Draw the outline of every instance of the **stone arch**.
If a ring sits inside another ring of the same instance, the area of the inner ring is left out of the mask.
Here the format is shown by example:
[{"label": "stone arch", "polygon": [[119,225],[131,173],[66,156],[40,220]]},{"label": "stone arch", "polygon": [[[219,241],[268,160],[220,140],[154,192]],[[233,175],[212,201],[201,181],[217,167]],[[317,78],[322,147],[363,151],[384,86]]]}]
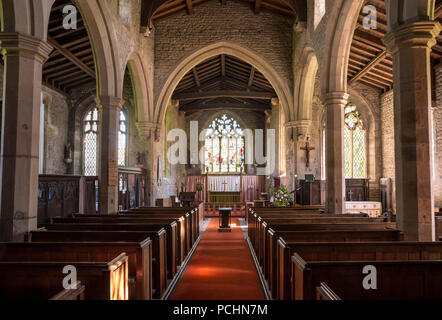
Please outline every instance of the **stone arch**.
[{"label": "stone arch", "polygon": [[304,50],[300,60],[301,72],[298,73],[296,77],[295,92],[295,120],[312,120],[312,108],[316,77],[318,69],[318,63],[314,49],[310,47],[306,47]]},{"label": "stone arch", "polygon": [[271,65],[262,58],[250,50],[237,44],[221,41],[200,49],[192,53],[180,61],[173,71],[169,75],[160,93],[157,101],[155,105],[155,116],[157,124],[161,126],[164,120],[168,104],[176,87],[187,72],[200,63],[212,57],[222,54],[232,55],[248,63],[253,66],[263,74],[271,84],[275,90],[278,96],[281,105],[287,118],[292,119],[292,103],[293,99],[288,86],[281,78]]},{"label": "stone arch", "polygon": [[113,37],[112,26],[112,21],[108,18],[112,14],[105,10],[109,10],[106,5],[97,0],[93,1],[87,0],[72,0],[79,10],[85,22],[93,51],[96,71],[97,85],[97,97],[104,96],[121,98],[121,92],[120,87],[122,80],[119,81],[116,70],[117,70],[118,63],[115,51],[117,46],[115,44],[116,42]]},{"label": "stone arch", "polygon": [[329,17],[325,41],[326,45],[324,58],[321,62],[321,86],[323,94],[334,92],[347,92],[347,75],[350,50],[357,20],[365,0],[354,0],[350,1],[340,1],[334,5]]},{"label": "stone arch", "polygon": [[[126,63],[126,68],[130,70],[131,75],[131,79],[133,88],[135,101],[135,106],[136,122],[150,122],[152,118],[152,114],[149,91],[149,83],[147,78],[148,74],[142,62],[141,58],[137,52],[132,52],[128,57]],[[121,85],[123,86],[123,82]]]},{"label": "stone arch", "polygon": [[1,3],[2,20],[1,25],[1,31],[7,33],[20,33],[24,35],[32,36],[41,40],[47,40],[47,30],[51,8],[55,0],[2,0]]}]

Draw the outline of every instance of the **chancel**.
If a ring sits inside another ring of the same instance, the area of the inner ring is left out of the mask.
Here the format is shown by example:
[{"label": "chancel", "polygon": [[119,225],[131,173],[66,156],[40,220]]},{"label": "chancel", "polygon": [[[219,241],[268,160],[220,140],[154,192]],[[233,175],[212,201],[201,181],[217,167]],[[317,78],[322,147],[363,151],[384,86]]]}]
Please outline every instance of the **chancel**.
[{"label": "chancel", "polygon": [[[341,0],[0,0],[1,93],[0,246],[0,299],[111,300],[309,300],[442,299],[442,218],[440,214],[442,206],[442,1]],[[377,267],[377,292],[364,290],[361,279],[364,266]],[[64,266],[77,266],[77,288],[63,286]],[[205,315],[205,310],[179,308],[176,313]],[[69,20],[66,11],[77,18]]]}]

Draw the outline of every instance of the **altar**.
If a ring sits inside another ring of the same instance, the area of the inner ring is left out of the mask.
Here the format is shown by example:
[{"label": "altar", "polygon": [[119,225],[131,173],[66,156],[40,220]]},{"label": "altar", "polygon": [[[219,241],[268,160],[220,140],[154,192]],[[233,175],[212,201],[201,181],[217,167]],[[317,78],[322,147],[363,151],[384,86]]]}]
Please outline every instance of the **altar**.
[{"label": "altar", "polygon": [[240,192],[227,192],[209,191],[208,194],[208,202],[211,203],[238,203],[242,202],[242,193]]}]

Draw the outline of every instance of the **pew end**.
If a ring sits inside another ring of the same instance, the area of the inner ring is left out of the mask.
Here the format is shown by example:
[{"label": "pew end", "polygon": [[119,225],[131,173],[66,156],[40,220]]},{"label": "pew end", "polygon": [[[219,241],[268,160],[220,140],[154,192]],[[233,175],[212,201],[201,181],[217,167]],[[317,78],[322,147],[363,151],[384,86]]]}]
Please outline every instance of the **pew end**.
[{"label": "pew end", "polygon": [[80,283],[82,282],[77,281],[75,288],[76,289],[66,289],[57,294],[50,299],[48,300],[63,301],[77,301],[84,300],[85,298],[85,286]]},{"label": "pew end", "polygon": [[339,301],[341,300],[338,295],[337,295],[330,289],[326,283],[321,283],[319,287],[316,288],[316,300],[319,301]]}]

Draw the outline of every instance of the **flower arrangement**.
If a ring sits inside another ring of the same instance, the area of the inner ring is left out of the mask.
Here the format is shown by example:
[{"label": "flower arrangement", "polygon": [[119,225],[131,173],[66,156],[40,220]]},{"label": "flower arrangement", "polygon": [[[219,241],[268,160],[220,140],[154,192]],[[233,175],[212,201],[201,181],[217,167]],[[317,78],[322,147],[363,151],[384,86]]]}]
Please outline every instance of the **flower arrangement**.
[{"label": "flower arrangement", "polygon": [[293,204],[293,200],[290,193],[285,185],[281,185],[281,186],[274,188],[271,189],[271,192],[273,195],[274,200],[273,205],[275,207],[287,207],[292,205]]}]

